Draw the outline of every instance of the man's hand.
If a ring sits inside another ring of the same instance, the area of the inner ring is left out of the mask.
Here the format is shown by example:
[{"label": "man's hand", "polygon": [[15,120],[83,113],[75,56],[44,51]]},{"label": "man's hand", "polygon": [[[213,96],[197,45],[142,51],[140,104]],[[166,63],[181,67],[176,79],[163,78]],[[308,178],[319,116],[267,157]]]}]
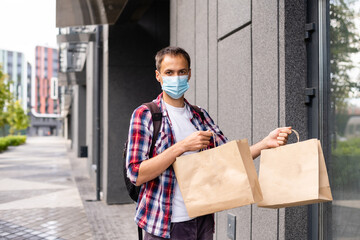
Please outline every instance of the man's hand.
[{"label": "man's hand", "polygon": [[291,127],[281,127],[283,128],[278,128],[269,133],[269,134],[264,140],[267,148],[272,148],[284,145],[286,144],[288,139],[288,135],[290,135],[292,131],[291,132]]},{"label": "man's hand", "polygon": [[210,131],[197,131],[192,134],[183,140],[166,149],[165,151],[154,157],[142,162],[140,166],[139,172],[136,184],[138,186],[153,179],[158,176],[163,172],[175,161],[176,157],[181,156],[184,152],[193,151],[197,151],[201,149],[205,148],[209,145],[212,132]]},{"label": "man's hand", "polygon": [[278,147],[286,144],[287,143],[288,135],[291,134],[291,127],[281,127],[283,128],[278,128],[269,133],[269,135],[259,142],[251,146],[250,149],[253,159],[257,158],[260,154],[261,150],[271,148]]},{"label": "man's hand", "polygon": [[209,145],[211,136],[212,136],[212,132],[210,131],[198,131],[193,133],[180,142],[181,143],[184,149],[184,152],[193,151],[197,151],[205,148]]}]

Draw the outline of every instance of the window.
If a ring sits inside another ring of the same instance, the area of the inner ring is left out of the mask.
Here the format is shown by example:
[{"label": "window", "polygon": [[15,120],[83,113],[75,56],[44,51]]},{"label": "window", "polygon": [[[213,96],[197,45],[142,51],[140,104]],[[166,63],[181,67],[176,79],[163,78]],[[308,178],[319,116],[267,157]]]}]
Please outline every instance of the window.
[{"label": "window", "polygon": [[360,0],[348,1],[330,0],[329,13],[330,18],[329,33],[330,53],[329,51],[330,65],[329,88],[330,92],[329,121],[328,135],[329,135],[331,144],[329,164],[329,176],[334,200],[332,203],[332,225],[330,230],[333,239],[360,239],[360,223],[359,219],[360,213],[360,103],[360,85],[359,81],[360,73]]},{"label": "window", "polygon": [[20,66],[22,65],[22,54],[21,53],[17,53],[17,65]]},{"label": "window", "polygon": [[13,60],[13,53],[9,51],[7,52],[8,54],[8,62],[12,62]]}]

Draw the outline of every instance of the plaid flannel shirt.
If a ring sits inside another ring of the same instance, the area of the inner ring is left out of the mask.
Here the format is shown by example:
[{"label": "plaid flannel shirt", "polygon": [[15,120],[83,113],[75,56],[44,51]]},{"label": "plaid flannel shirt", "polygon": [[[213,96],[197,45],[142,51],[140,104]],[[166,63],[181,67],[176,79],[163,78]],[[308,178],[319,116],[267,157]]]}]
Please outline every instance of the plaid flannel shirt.
[{"label": "plaid flannel shirt", "polygon": [[[137,108],[133,113],[130,122],[126,163],[127,170],[127,174],[132,183],[136,183],[139,171],[140,165],[143,161],[148,159],[161,153],[175,143],[170,121],[161,93],[154,101],[159,107],[162,113],[162,121],[159,133],[155,144],[153,156],[149,156],[150,149],[153,135],[153,126],[151,112],[146,106],[142,105]],[[154,179],[143,184],[141,187],[136,209],[135,222],[143,229],[147,232],[160,237],[166,238],[170,238],[170,232],[172,209],[172,202],[174,191],[174,185],[176,180],[173,168],[170,166],[159,176]],[[210,130],[215,134],[215,141],[218,146],[227,142],[227,138],[223,134],[204,109],[201,109],[204,115],[203,122],[200,116],[185,99],[186,108],[192,112],[193,118],[190,120],[197,130],[203,131]],[[213,140],[211,139],[211,143],[208,148],[214,148]]]}]

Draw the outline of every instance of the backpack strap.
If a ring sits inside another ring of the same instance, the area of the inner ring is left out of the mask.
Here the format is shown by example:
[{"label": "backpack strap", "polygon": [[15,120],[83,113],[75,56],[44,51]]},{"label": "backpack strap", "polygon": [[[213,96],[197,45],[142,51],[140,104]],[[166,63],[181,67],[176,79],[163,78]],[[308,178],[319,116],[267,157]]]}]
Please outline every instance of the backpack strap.
[{"label": "backpack strap", "polygon": [[160,130],[162,117],[162,113],[161,113],[160,109],[155,102],[150,102],[146,103],[143,103],[143,105],[147,106],[149,109],[152,115],[153,126],[154,128],[152,142],[150,149],[150,155],[148,156],[152,157],[153,156],[153,152],[158,135]]}]

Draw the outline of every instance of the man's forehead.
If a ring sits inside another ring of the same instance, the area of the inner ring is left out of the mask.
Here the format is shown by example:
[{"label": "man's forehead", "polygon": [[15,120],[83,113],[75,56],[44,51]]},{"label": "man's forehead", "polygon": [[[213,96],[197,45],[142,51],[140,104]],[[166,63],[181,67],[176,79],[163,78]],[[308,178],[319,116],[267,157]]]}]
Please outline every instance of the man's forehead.
[{"label": "man's forehead", "polygon": [[183,61],[187,62],[186,58],[182,55],[180,54],[174,55],[170,54],[166,54],[165,56],[164,54],[163,63],[166,59],[166,61]]},{"label": "man's forehead", "polygon": [[180,54],[178,55],[172,55],[169,54],[165,55],[161,63],[161,67],[170,68],[174,67],[173,66],[173,64],[178,64],[183,63],[185,64],[184,68],[188,68],[188,63],[185,57]]}]

